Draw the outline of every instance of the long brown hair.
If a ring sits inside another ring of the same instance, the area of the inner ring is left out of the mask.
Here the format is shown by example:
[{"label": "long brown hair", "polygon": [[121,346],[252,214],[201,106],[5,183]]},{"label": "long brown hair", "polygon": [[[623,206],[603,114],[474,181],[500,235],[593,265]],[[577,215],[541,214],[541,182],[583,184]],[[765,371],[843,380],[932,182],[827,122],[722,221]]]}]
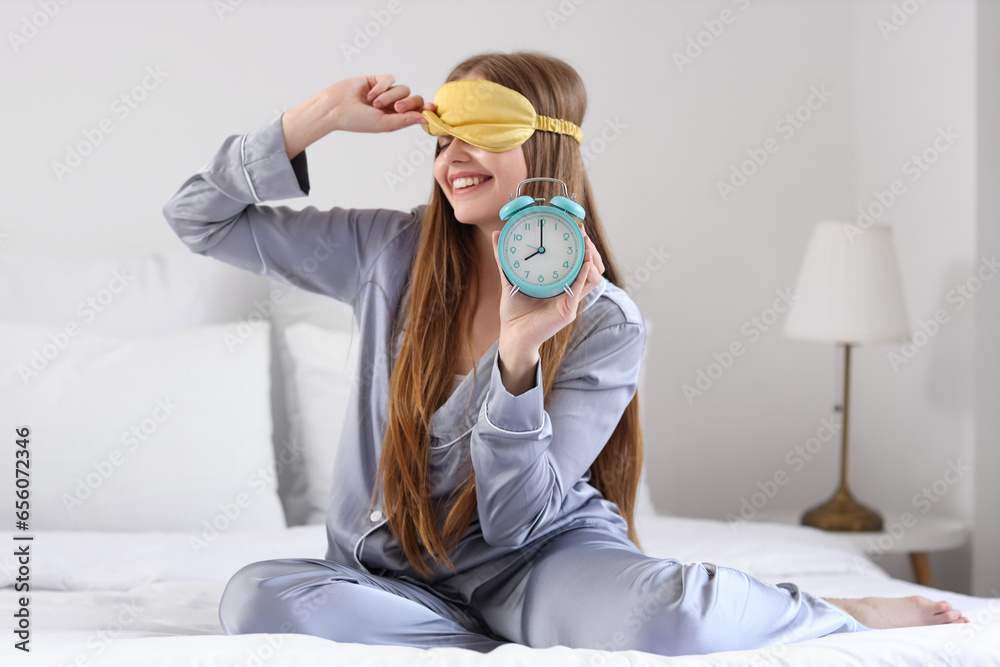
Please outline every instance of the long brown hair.
[{"label": "long brown hair", "polygon": [[[426,558],[455,569],[448,555],[468,529],[476,510],[475,476],[472,470],[447,499],[448,509],[442,524],[432,502],[429,464],[430,424],[433,413],[448,399],[460,357],[453,352],[463,345],[472,359],[471,328],[476,309],[477,281],[475,226],[460,224],[437,181],[425,211],[409,286],[400,311],[406,327],[390,379],[388,421],[377,475],[382,486],[384,507],[388,523],[413,568],[428,577],[432,572]],[[537,113],[581,125],[586,107],[586,92],[577,71],[560,60],[538,53],[481,53],[462,62],[449,74],[448,81],[474,74],[522,93],[534,106]],[[586,210],[585,229],[603,258],[607,280],[620,286],[620,275],[612,257],[591,192],[579,144],[570,136],[538,131],[522,144],[529,176],[546,176],[563,180]],[[639,545],[632,515],[644,451],[637,392],[626,408],[613,434],[591,467],[590,483],[615,504],[628,523],[630,540]],[[546,401],[579,317],[540,347],[544,396]],[[562,194],[536,182],[521,191],[536,197]]]}]

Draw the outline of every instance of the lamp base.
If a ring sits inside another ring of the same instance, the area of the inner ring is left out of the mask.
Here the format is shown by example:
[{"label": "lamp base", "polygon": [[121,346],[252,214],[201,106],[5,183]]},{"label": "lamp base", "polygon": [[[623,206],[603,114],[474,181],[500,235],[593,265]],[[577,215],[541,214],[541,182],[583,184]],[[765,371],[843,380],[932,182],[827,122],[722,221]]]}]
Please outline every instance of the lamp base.
[{"label": "lamp base", "polygon": [[876,512],[856,502],[846,489],[841,489],[827,502],[809,510],[802,516],[801,524],[831,531],[859,532],[872,531],[881,531],[883,527],[882,517]]}]

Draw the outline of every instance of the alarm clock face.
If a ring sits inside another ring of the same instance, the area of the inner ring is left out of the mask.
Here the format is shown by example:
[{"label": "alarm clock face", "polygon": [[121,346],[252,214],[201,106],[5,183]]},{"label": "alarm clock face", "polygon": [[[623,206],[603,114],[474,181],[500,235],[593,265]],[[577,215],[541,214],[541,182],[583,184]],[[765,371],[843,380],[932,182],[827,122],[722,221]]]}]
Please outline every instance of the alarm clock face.
[{"label": "alarm clock face", "polygon": [[559,293],[563,286],[572,282],[582,265],[582,236],[576,223],[559,212],[547,207],[536,206],[529,208],[509,221],[500,240],[504,251],[504,267],[510,278],[530,295],[550,291],[552,296]]}]

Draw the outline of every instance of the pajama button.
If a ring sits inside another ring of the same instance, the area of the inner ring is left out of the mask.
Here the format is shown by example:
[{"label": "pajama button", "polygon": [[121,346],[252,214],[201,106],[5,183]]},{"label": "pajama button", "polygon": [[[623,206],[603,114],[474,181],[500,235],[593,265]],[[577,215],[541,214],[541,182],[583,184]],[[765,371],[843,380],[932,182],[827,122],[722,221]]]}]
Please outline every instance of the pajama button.
[{"label": "pajama button", "polygon": [[383,514],[380,510],[375,510],[370,514],[370,518],[371,522],[376,523],[382,520]]}]

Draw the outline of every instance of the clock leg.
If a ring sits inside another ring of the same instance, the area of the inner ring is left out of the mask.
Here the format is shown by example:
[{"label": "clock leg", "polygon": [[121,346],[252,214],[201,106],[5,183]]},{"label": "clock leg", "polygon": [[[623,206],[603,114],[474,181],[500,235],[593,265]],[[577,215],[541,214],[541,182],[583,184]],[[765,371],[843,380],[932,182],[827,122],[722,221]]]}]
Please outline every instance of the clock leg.
[{"label": "clock leg", "polygon": [[574,293],[569,286],[570,285],[565,285],[564,287],[564,291],[569,294],[570,297],[575,297]]},{"label": "clock leg", "polygon": [[516,285],[514,285],[509,293],[509,297],[513,297],[518,291],[519,293],[519,287]]}]

